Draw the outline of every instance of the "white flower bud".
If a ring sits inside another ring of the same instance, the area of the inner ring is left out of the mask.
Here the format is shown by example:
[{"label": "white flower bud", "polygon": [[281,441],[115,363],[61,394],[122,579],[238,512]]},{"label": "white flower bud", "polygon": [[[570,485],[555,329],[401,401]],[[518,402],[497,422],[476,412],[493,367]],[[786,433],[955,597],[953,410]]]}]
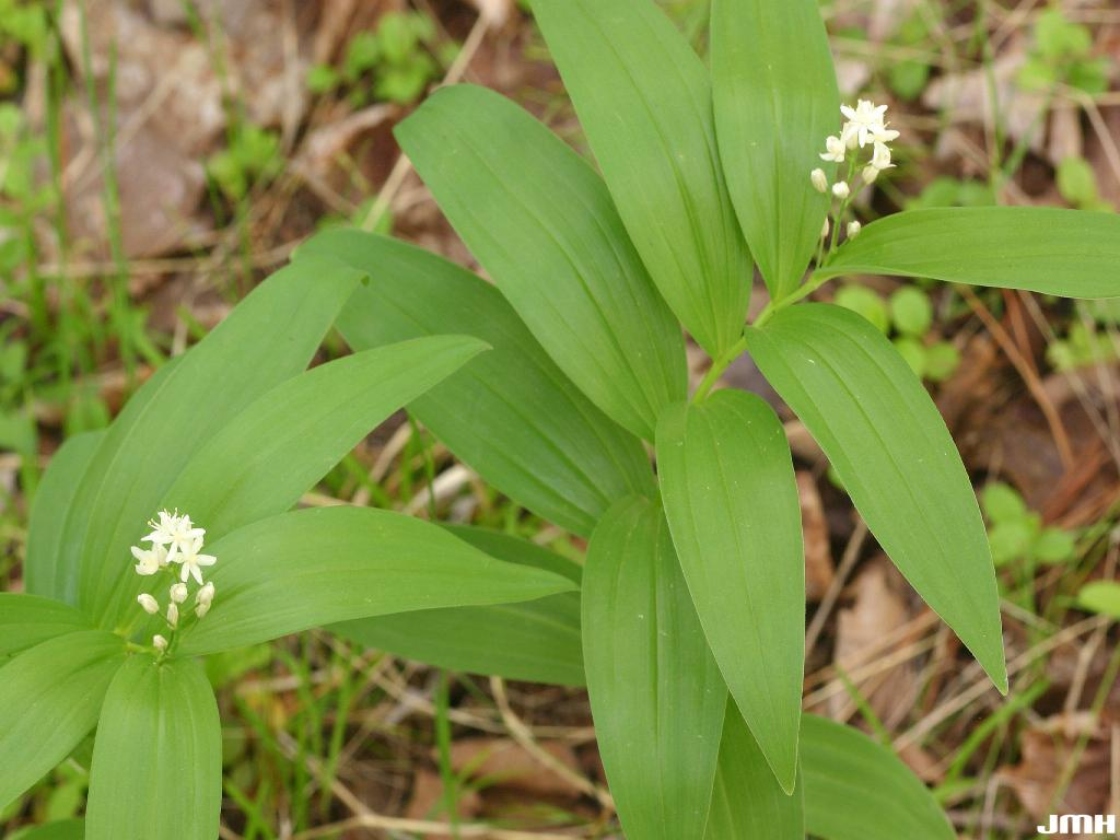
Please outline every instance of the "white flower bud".
[{"label": "white flower bud", "polygon": [[196,595],[196,604],[209,606],[214,598],[215,588],[213,582],[207,582],[198,592]]},{"label": "white flower bud", "polygon": [[210,609],[210,603],[199,603],[195,608],[194,612],[199,619],[203,618],[207,614]]},{"label": "white flower bud", "polygon": [[165,652],[168,646],[168,642],[166,638],[158,634],[153,636],[152,643],[155,648],[161,652]]},{"label": "white flower bud", "polygon": [[188,591],[187,586],[183,583],[177,583],[170,587],[170,597],[173,602],[179,605],[188,599]]},{"label": "white flower bud", "polygon": [[179,615],[178,605],[175,603],[171,603],[168,607],[166,617],[168,624],[173,628],[178,625]]},{"label": "white flower bud", "polygon": [[870,165],[876,169],[881,171],[889,168],[893,168],[891,161],[891,155],[889,147],[885,143],[875,142],[872,159]]},{"label": "white flower bud", "polygon": [[861,175],[864,184],[869,185],[873,183],[877,179],[880,170],[871,165],[869,165],[863,168]]},{"label": "white flower bud", "polygon": [[861,222],[853,221],[848,224],[846,231],[848,239],[853,239],[858,236],[862,228]]},{"label": "white flower bud", "polygon": [[820,236],[821,239],[826,239],[829,235],[831,229],[829,219],[826,217],[823,224]]},{"label": "white flower bud", "polygon": [[161,609],[156,599],[150,594],[145,593],[139,595],[137,600],[146,613],[154,615]]},{"label": "white flower bud", "polygon": [[816,190],[823,194],[828,190],[828,183],[826,175],[822,169],[816,167],[810,174],[811,183]]},{"label": "white flower bud", "polygon": [[846,200],[850,195],[850,189],[847,183],[843,181],[840,181],[832,186],[832,193],[837,199]]},{"label": "white flower bud", "polygon": [[845,143],[839,137],[833,136],[829,136],[826,140],[826,153],[820,154],[820,158],[824,160],[840,163],[844,161],[846,148]]}]

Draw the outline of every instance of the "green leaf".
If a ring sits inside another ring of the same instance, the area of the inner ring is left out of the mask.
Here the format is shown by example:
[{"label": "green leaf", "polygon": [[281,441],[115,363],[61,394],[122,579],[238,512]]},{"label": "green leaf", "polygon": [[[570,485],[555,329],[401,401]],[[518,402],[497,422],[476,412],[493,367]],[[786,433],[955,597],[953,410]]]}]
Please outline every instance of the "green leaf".
[{"label": "green leaf", "polygon": [[1083,610],[1111,617],[1120,621],[1120,585],[1114,581],[1102,581],[1089,582],[1079,590],[1077,597],[1077,606]]},{"label": "green leaf", "polygon": [[27,592],[76,604],[78,583],[77,551],[63,551],[64,528],[78,487],[89,466],[98,447],[105,436],[105,432],[92,432],[68,438],[52,458],[35,496],[30,515],[24,570],[24,584]]},{"label": "green leaf", "polygon": [[840,133],[839,94],[827,36],[816,0],[783,0],[779,8],[770,0],[712,0],[711,59],[715,121],[720,154],[734,206],[749,245],[773,299],[782,299],[798,287],[816,247],[829,200],[810,186],[809,173],[821,167],[832,181],[836,165],[824,162],[819,156],[827,136]]},{"label": "green leaf", "polygon": [[728,840],[732,838],[765,838],[769,840],[805,840],[804,785],[799,783],[792,795],[785,792],[778,784],[758,744],[733,703],[728,703],[707,830],[705,840]]},{"label": "green leaf", "polygon": [[289,509],[301,495],[347,454],[375,427],[486,348],[478,339],[455,336],[439,336],[412,340],[361,352],[314,368],[284,382],[255,401],[210,440],[188,464],[161,503],[160,508],[185,510],[207,529],[208,543],[241,526]]},{"label": "green leaf", "polygon": [[[532,601],[476,607],[454,607],[373,617],[331,625],[328,630],[361,644],[455,671],[501,676],[507,679],[575,686],[585,684],[581,644],[580,599],[579,592],[566,592]],[[446,530],[490,556],[509,563],[554,572],[579,584],[580,567],[528,541],[496,532],[465,526],[446,526]]]},{"label": "green leaf", "polygon": [[144,523],[153,515],[168,488],[196,452],[255,399],[305,368],[340,309],[363,275],[333,260],[320,259],[286,267],[257,288],[205,339],[189,351],[168,374],[146,384],[143,397],[128,405],[112,426],[93,457],[71,507],[84,512],[67,523],[63,539],[64,550],[81,556],[80,602],[108,628],[117,620],[112,596],[126,577],[134,574],[128,548],[144,533]]},{"label": "green leaf", "polygon": [[93,629],[87,616],[67,604],[51,599],[26,594],[0,593],[0,657],[21,651],[54,637],[82,630]]},{"label": "green leaf", "polygon": [[603,182],[576,153],[521,108],[490,90],[463,85],[440,90],[395,130],[397,138],[453,225],[556,364],[608,415],[637,435],[650,439],[661,407],[687,396],[687,375],[683,340],[677,322],[651,282],[625,230]]},{"label": "green leaf", "polygon": [[678,404],[665,412],[658,426],[656,447],[666,513],[683,572],[707,638],[732,695],[784,790],[794,789],[804,663],[805,575],[799,500],[791,455],[780,420],[761,398],[741,391],[718,391],[699,405]]},{"label": "green leaf", "polygon": [[822,448],[878,542],[918,592],[960,637],[1002,692],[1007,686],[997,587],[987,537],[971,483],[942,418],[924,388],[886,338],[859,316],[828,304],[802,304],[779,311],[763,329],[748,329],[748,349],[762,372],[808,428]]},{"label": "green leaf", "polygon": [[931,327],[933,319],[933,306],[927,293],[914,286],[903,286],[892,294],[889,301],[891,317],[898,331],[910,336],[923,337]]},{"label": "green leaf", "polygon": [[0,668],[0,811],[62,761],[95,724],[105,692],[123,660],[124,642],[120,637],[98,630],[87,630],[53,638],[25,651]]},{"label": "green leaf", "polygon": [[[189,512],[195,522],[205,527],[209,543],[236,528],[289,509],[299,497],[387,417],[486,348],[477,339],[443,336],[405,342],[345,357],[288,379],[256,400],[218,432],[194,456],[156,508]],[[132,574],[113,592],[110,611],[122,619],[135,609],[135,596],[144,590],[145,580]]]},{"label": "green leaf", "polygon": [[987,517],[993,522],[1009,522],[1021,520],[1028,516],[1029,512],[1021,495],[1010,486],[1002,482],[991,482],[985,486],[981,492],[980,499],[983,510]]},{"label": "green leaf", "polygon": [[9,836],[8,840],[84,840],[85,822],[81,819],[59,820],[30,828],[18,830],[13,834]]},{"label": "green leaf", "polygon": [[1098,298],[1120,296],[1120,282],[1115,269],[1120,260],[1120,219],[1119,215],[1041,207],[971,207],[916,210],[891,215],[865,226],[857,239],[847,241],[824,266],[814,271],[814,279],[857,274],[877,274],[929,277],[946,281],[1025,290],[1074,298]]},{"label": "green leaf", "polygon": [[475,335],[493,347],[408,406],[411,411],[464,462],[490,484],[539,515],[578,534],[587,535],[613,501],[631,492],[649,492],[654,482],[642,443],[608,419],[557,368],[495,288],[446,260],[395,240],[354,231],[335,230],[322,233],[301,247],[300,255],[329,254],[369,274],[374,280],[355,294],[338,323],[350,346],[360,350],[425,335],[459,333]]},{"label": "green leaf", "polygon": [[241,528],[206,548],[219,559],[208,576],[218,590],[209,615],[182,633],[180,648],[184,654],[198,655],[256,643],[324,624],[365,617],[432,608],[492,604],[529,600],[576,589],[571,581],[553,573],[496,560],[429,523],[387,511],[346,507],[335,507],[288,512]]},{"label": "green leaf", "polygon": [[222,789],[221,730],[216,700],[200,663],[190,660],[172,660],[158,663],[149,655],[133,656],[120,670],[106,695],[93,753],[85,840],[213,840],[218,831]]},{"label": "green leaf", "polygon": [[584,648],[588,687],[599,748],[626,835],[633,840],[686,840],[702,838],[709,808],[727,696],[719,671],[710,653],[680,570],[660,505],[633,497],[619,502],[604,517],[592,536],[586,565],[583,602]]},{"label": "green leaf", "polygon": [[957,837],[948,820],[927,789],[897,756],[852,728],[812,715],[804,715],[802,727],[802,766],[807,830],[812,835],[833,840],[952,840]]},{"label": "green leaf", "polygon": [[716,358],[740,337],[749,299],[752,270],[750,256],[740,234],[719,161],[712,115],[711,83],[704,65],[664,13],[649,0],[532,0],[533,9],[628,232],[651,275],[670,307],[703,348]]}]

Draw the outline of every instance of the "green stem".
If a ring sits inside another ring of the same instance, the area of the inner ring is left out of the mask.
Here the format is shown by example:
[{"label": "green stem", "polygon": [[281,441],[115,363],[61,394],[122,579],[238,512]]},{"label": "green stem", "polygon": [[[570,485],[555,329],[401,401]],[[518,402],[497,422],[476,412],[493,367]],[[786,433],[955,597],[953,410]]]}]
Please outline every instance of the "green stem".
[{"label": "green stem", "polygon": [[715,383],[733,361],[746,350],[746,335],[744,334],[724,353],[718,359],[713,360],[713,364],[703,378],[691,399],[692,404],[697,404],[708,395]]}]

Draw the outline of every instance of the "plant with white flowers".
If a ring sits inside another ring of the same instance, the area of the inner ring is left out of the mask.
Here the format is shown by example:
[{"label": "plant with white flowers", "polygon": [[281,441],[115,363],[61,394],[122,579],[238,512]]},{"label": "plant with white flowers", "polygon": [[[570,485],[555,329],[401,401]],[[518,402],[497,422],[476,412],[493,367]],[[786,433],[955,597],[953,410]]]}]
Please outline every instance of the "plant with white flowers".
[{"label": "plant with white flowers", "polygon": [[149,548],[133,546],[129,549],[136,561],[135,572],[144,577],[170,577],[174,582],[168,587],[167,606],[164,612],[159,600],[152,593],[144,592],[137,596],[137,601],[145,613],[152,615],[163,612],[170,638],[158,633],[152,637],[152,646],[161,653],[166,653],[172,646],[180,626],[180,607],[191,597],[189,582],[196,585],[193,613],[196,620],[203,618],[210,609],[214,598],[215,588],[213,582],[204,582],[202,569],[215,565],[217,557],[201,553],[204,543],[205,530],[194,525],[189,515],[159,511],[158,520],[149,520],[150,533],[140,539],[151,544]]},{"label": "plant with white flowers", "polygon": [[[627,840],[801,840],[805,835],[880,839],[953,837],[943,812],[896,757],[851,730],[801,713],[806,627],[802,531],[791,453],[775,410],[758,395],[715,385],[744,351],[815,438],[880,546],[962,642],[999,691],[1008,689],[995,573],[973,488],[947,429],[923,385],[881,331],[847,308],[805,300],[836,276],[884,273],[1093,298],[1120,295],[1120,217],[1045,208],[944,208],[856,220],[853,201],[894,166],[887,104],[867,97],[842,106],[817,0],[711,0],[710,63],[702,60],[652,0],[530,0],[594,155],[592,166],[523,110],[494,92],[464,84],[439,90],[395,130],[403,149],[494,286],[416,247],[352,231],[324,232],[302,247],[303,258],[334,256],[379,278],[357,295],[338,326],[356,348],[449,330],[477,335],[495,349],[410,407],[420,420],[484,480],[555,525],[590,539],[579,606],[550,601],[545,633],[506,633],[500,645],[430,617],[352,624],[350,635],[458,669],[587,686],[608,781]],[[705,378],[690,388],[683,331],[712,358]]]},{"label": "plant with white flowers", "polygon": [[571,576],[520,561],[522,542],[468,528],[455,532],[392,512],[350,507],[292,511],[302,496],[376,425],[487,350],[482,341],[464,336],[436,336],[388,344],[305,370],[335,318],[364,280],[364,274],[330,258],[301,260],[265,281],[198,345],[154,375],[106,430],[72,437],[55,455],[34,501],[23,573],[26,594],[0,593],[0,810],[19,813],[17,798],[75,750],[96,726],[85,820],[78,834],[88,840],[211,840],[218,835],[222,795],[221,732],[217,705],[199,658],[323,625],[393,617],[400,612],[470,608],[532,600],[575,590]]}]

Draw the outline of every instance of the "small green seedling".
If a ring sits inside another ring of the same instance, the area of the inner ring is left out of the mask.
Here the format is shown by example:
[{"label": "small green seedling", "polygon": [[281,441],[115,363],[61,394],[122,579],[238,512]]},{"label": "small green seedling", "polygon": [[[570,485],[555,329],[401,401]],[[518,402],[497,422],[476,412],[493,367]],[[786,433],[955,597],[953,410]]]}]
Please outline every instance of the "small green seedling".
[{"label": "small green seedling", "polygon": [[1114,206],[1100,196],[1096,176],[1090,165],[1084,158],[1077,156],[1068,156],[1059,163],[1056,173],[1056,182],[1060,193],[1065,200],[1074,207],[1079,209],[1106,212],[1115,212]]},{"label": "small green seedling", "polygon": [[244,199],[254,184],[271,179],[280,169],[282,162],[279,137],[273,132],[248,123],[241,123],[235,131],[227,148],[212,155],[206,165],[208,175],[227,198],[235,202]]},{"label": "small green seedling", "polygon": [[1076,604],[1082,610],[1120,620],[1120,583],[1108,580],[1097,580],[1084,585],[1078,592]]},{"label": "small green seedling", "polygon": [[981,494],[981,504],[989,525],[988,533],[994,562],[998,567],[1020,562],[1033,566],[1038,564],[1049,565],[1067,563],[1077,558],[1077,537],[1075,533],[1055,527],[1042,525],[1041,516],[1027,507],[1021,495],[1004,482],[994,482],[986,485]]},{"label": "small green seedling", "polygon": [[1112,300],[1078,301],[1076,308],[1077,319],[1071,323],[1064,338],[1058,338],[1051,342],[1046,351],[1046,359],[1054,369],[1063,372],[1100,364],[1107,364],[1120,358],[1120,336],[1117,332],[1118,301]]},{"label": "small green seedling", "polygon": [[437,77],[441,64],[433,54],[439,52],[434,22],[428,15],[414,12],[389,12],[382,17],[375,32],[360,32],[349,41],[341,67],[337,69],[328,65],[317,65],[309,71],[307,82],[309,90],[314,93],[325,93],[342,88],[348,89],[350,102],[358,108],[374,100],[411,104],[420,97],[430,82]]},{"label": "small green seedling", "polygon": [[1059,7],[1044,10],[1035,22],[1031,47],[1027,61],[1020,70],[1018,78],[1020,85],[1029,90],[1050,91],[1061,85],[1076,88],[1090,95],[1098,95],[1108,90],[1108,60],[1103,57],[1094,57],[1091,31],[1086,26],[1070,21]]}]

